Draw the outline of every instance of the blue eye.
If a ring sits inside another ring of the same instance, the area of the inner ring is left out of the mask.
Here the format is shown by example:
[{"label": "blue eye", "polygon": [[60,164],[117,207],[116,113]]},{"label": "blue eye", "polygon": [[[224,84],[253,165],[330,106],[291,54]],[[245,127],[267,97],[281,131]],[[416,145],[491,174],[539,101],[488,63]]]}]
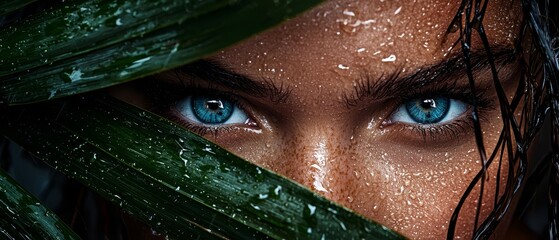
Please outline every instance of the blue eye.
[{"label": "blue eye", "polygon": [[232,101],[225,98],[205,96],[189,96],[177,102],[176,107],[180,114],[190,121],[197,124],[214,126],[234,124],[246,124],[249,120],[247,114],[242,110]]},{"label": "blue eye", "polygon": [[461,101],[444,97],[435,97],[431,98],[421,98],[413,99],[401,105],[392,115],[390,120],[393,122],[399,122],[417,124],[436,124],[451,121],[463,114],[468,109],[467,104]]}]

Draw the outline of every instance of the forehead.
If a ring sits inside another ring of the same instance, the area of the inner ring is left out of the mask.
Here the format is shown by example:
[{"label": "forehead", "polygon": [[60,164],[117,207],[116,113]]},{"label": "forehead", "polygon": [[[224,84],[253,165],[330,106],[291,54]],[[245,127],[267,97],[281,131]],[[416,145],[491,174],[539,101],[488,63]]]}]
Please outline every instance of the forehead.
[{"label": "forehead", "polygon": [[[449,50],[459,37],[459,31],[448,34],[446,32],[460,6],[461,0],[369,0],[367,1],[328,1],[316,8],[273,29],[258,35],[232,48],[226,50],[214,58],[236,71],[258,78],[262,77],[276,81],[316,85],[318,80],[322,83],[334,82],[338,86],[345,84],[350,85],[365,74],[374,79],[379,79],[399,71],[405,74],[443,60],[449,56],[449,51],[460,51],[459,47]],[[497,0],[490,3],[483,23],[491,44],[512,45],[520,19],[518,6],[509,0]],[[480,45],[478,37],[473,37],[474,44]]]}]

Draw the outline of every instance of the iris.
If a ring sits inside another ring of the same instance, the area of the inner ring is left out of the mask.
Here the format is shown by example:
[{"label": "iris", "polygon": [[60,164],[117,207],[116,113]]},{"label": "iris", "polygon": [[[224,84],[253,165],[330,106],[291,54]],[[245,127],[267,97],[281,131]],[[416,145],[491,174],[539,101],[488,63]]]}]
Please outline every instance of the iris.
[{"label": "iris", "polygon": [[427,124],[438,123],[442,121],[448,113],[450,108],[451,102],[449,98],[441,97],[436,97],[434,98],[422,98],[413,100],[405,103],[405,108],[410,118],[416,122],[420,124]]},{"label": "iris", "polygon": [[216,128],[228,125],[244,124],[253,123],[245,111],[239,107],[236,101],[225,96],[216,96],[212,94],[202,94],[200,95],[188,95],[184,98],[176,102],[173,108],[179,115],[179,117],[192,124],[195,124],[201,126],[211,126],[212,128]]},{"label": "iris", "polygon": [[228,100],[216,98],[210,98],[203,96],[194,96],[191,100],[191,104],[192,110],[196,119],[202,123],[207,124],[220,124],[224,123],[232,116],[234,108],[234,103]]}]

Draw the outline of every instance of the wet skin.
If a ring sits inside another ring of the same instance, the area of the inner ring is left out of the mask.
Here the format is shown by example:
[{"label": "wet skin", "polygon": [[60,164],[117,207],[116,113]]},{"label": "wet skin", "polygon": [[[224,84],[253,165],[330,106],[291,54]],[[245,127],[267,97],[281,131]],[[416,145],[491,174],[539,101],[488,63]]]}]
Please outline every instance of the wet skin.
[{"label": "wet skin", "polygon": [[[471,117],[473,97],[478,101],[487,154],[491,154],[502,129],[502,122],[489,67],[478,36],[473,36],[474,62],[479,64],[474,73],[479,93],[472,97],[463,65],[460,66],[461,48],[450,49],[458,37],[459,31],[446,35],[446,30],[459,6],[459,1],[418,0],[414,1],[373,0],[369,1],[330,1],[296,18],[193,65],[154,76],[148,81],[165,89],[160,96],[150,97],[142,87],[125,85],[111,90],[118,97],[167,116],[242,157],[279,173],[342,205],[398,231],[411,238],[429,239],[446,237],[449,219],[464,191],[481,167],[480,156],[475,143]],[[491,45],[498,58],[499,78],[511,97],[517,84],[514,61],[507,62],[517,33],[520,14],[517,2],[493,1],[489,6],[484,23]],[[189,101],[206,96],[203,106],[215,109],[225,102],[233,102],[242,121],[218,124],[202,124],[184,109],[193,107]],[[419,101],[425,107],[437,107],[428,101],[438,98],[451,99],[455,107],[445,120],[432,123],[410,122],[405,113],[406,103]],[[476,202],[480,191],[479,185],[467,201],[459,217],[457,236],[470,238],[474,221]],[[492,209],[496,186],[504,187],[507,172],[503,170],[500,181],[496,180],[497,164],[493,164],[489,170],[483,198],[482,218]],[[506,229],[506,220],[495,236]]]}]

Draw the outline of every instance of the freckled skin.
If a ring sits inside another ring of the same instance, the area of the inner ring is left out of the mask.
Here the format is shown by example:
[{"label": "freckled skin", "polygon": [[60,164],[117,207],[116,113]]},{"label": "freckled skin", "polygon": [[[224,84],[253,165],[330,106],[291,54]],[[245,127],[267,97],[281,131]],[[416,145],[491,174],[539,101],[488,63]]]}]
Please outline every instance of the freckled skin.
[{"label": "freckled skin", "polygon": [[[406,1],[401,0],[345,1],[328,2],[278,27],[253,37],[212,57],[216,61],[234,71],[257,80],[265,79],[290,88],[290,97],[279,104],[251,96],[244,97],[246,110],[260,126],[261,132],[248,131],[242,126],[221,134],[206,137],[244,158],[293,179],[326,197],[365,216],[396,230],[413,239],[445,239],[449,219],[465,189],[480,168],[479,157],[471,126],[465,126],[455,134],[443,133],[435,139],[424,139],[400,125],[383,126],[383,123],[398,106],[394,101],[363,102],[349,109],[342,99],[354,91],[354,86],[367,70],[372,80],[379,79],[398,71],[405,75],[449,57],[449,48],[457,38],[458,32],[448,35],[444,34],[458,7],[459,1],[428,0]],[[508,1],[492,1],[484,22],[490,41],[512,47],[513,42],[520,19],[518,5],[511,9]],[[486,112],[482,122],[488,154],[492,151],[502,127],[499,109]],[[459,219],[457,236],[471,238],[477,197],[480,190],[478,186],[467,201]],[[495,179],[497,168],[495,163],[488,171],[489,181],[485,188],[483,215],[487,215],[491,208],[496,186]],[[499,75],[504,79],[511,79],[504,84],[511,95],[515,84],[513,66],[502,69]],[[478,37],[473,37],[474,46],[481,47]],[[506,221],[495,236],[506,229]],[[479,75],[489,76],[488,71]]]}]

